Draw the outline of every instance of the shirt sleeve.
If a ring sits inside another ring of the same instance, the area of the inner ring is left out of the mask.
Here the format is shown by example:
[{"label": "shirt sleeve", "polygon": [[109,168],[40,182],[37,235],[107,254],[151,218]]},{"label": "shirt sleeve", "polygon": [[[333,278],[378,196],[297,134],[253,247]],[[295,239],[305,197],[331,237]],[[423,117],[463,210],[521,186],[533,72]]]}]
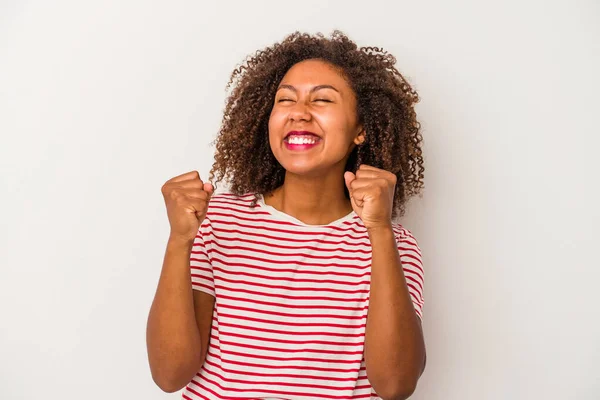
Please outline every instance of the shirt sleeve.
[{"label": "shirt sleeve", "polygon": [[409,292],[417,315],[422,319],[423,315],[424,295],[424,270],[422,260],[421,250],[416,239],[409,230],[403,227],[399,227],[396,231],[396,240],[401,261]]},{"label": "shirt sleeve", "polygon": [[201,291],[209,294],[215,297],[214,279],[212,265],[210,260],[209,251],[210,220],[205,218],[194,240],[190,257],[191,279],[192,289]]}]

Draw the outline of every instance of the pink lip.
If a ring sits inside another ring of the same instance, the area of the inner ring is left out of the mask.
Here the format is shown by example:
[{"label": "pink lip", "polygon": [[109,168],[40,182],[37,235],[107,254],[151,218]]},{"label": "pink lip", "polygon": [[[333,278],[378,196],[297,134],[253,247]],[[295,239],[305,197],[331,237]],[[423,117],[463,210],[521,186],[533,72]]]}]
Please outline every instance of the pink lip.
[{"label": "pink lip", "polygon": [[292,150],[307,150],[319,145],[320,141],[321,140],[317,140],[315,143],[311,144],[290,144],[289,142],[285,141],[284,142],[287,149]]},{"label": "pink lip", "polygon": [[[295,150],[297,151],[308,150],[320,144],[321,138],[317,135],[311,132],[307,131],[290,131],[283,140],[285,145],[288,150]],[[300,136],[303,135],[312,136],[316,139],[315,143],[309,144],[295,144],[289,143],[288,138],[292,135],[296,135]]]},{"label": "pink lip", "polygon": [[[294,150],[299,151],[308,150],[318,145],[322,140],[320,136],[312,132],[308,131],[289,131],[286,135],[283,141],[285,145],[288,150]],[[312,136],[316,139],[315,143],[311,144],[292,144],[288,142],[288,138],[292,135],[302,136],[306,135],[307,136]]]},{"label": "pink lip", "polygon": [[291,131],[287,133],[284,139],[284,140],[286,139],[291,135],[310,135],[320,138],[319,135],[309,131]]}]

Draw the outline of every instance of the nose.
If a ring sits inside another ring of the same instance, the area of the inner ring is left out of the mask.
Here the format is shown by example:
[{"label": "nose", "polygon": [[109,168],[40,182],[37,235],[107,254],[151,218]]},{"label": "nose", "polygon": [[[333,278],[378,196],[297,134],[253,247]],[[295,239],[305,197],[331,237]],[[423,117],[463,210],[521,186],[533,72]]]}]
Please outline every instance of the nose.
[{"label": "nose", "polygon": [[295,122],[300,121],[310,121],[312,117],[305,102],[301,101],[297,101],[294,105],[290,110],[289,117],[290,120]]}]

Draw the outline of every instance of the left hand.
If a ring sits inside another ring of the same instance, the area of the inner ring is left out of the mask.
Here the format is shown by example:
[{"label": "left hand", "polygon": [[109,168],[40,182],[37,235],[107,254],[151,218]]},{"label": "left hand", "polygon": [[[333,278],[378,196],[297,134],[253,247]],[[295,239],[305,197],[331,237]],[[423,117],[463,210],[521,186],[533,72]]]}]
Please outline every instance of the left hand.
[{"label": "left hand", "polygon": [[353,209],[359,216],[368,229],[383,227],[389,227],[392,223],[391,218],[396,181],[396,176],[391,172],[362,164],[355,174],[348,171],[344,173],[345,182],[350,194],[350,198]]}]

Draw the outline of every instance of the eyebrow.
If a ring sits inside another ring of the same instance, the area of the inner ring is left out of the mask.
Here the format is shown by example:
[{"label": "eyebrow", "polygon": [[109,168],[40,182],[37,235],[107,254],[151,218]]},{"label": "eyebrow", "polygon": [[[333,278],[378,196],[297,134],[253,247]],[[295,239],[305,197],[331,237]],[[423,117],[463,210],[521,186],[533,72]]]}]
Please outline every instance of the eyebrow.
[{"label": "eyebrow", "polygon": [[[331,89],[339,93],[339,90],[335,88],[335,87],[331,85],[324,84],[322,85],[318,85],[313,87],[310,91],[310,93],[314,92],[321,89]],[[277,92],[281,89],[289,89],[297,93],[297,89],[293,86],[288,84],[283,84],[278,87]]]}]

